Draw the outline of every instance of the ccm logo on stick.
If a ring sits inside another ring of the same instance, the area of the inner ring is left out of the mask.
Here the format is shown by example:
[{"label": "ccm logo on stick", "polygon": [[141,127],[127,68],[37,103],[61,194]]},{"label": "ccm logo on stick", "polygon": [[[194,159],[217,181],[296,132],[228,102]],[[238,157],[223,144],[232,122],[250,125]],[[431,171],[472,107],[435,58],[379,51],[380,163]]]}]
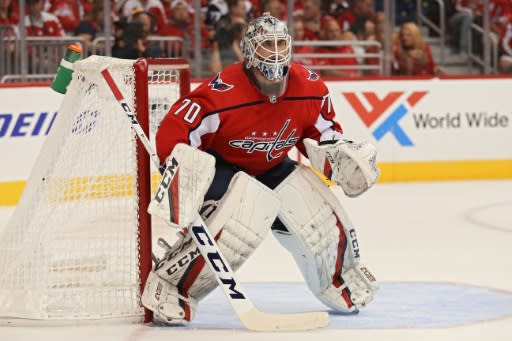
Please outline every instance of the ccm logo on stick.
[{"label": "ccm logo on stick", "polygon": [[[208,250],[206,259],[217,273],[219,273],[219,277],[221,281],[224,285],[228,286],[230,291],[230,297],[234,299],[245,299],[245,296],[240,292],[236,290],[237,283],[235,279],[230,276],[229,278],[223,278],[222,274],[228,273],[230,272],[221,256],[215,249],[216,248],[211,248],[211,250]],[[200,225],[198,226],[192,226],[192,233],[196,236],[197,240],[201,245],[207,246],[213,246],[213,244],[205,230],[204,226]],[[202,239],[205,238],[206,240]]]}]

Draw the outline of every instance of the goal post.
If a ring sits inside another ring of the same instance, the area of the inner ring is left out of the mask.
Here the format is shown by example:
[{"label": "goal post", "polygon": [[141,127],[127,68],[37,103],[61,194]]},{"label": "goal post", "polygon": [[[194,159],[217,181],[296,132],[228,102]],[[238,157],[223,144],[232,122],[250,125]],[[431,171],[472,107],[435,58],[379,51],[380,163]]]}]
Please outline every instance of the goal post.
[{"label": "goal post", "polygon": [[108,68],[153,144],[158,123],[176,100],[190,91],[189,63],[183,59],[140,59],[136,61],[97,56],[92,56],[74,64],[73,78],[64,97],[56,119],[36,161],[20,201],[7,225],[0,232],[0,320],[9,322],[94,320],[111,319],[131,321],[148,321],[151,316],[140,304],[141,291],[152,265],[152,248],[156,230],[147,209],[152,194],[151,189],[158,182],[158,172],[150,164],[149,156],[136,137],[100,74],[101,69]]}]

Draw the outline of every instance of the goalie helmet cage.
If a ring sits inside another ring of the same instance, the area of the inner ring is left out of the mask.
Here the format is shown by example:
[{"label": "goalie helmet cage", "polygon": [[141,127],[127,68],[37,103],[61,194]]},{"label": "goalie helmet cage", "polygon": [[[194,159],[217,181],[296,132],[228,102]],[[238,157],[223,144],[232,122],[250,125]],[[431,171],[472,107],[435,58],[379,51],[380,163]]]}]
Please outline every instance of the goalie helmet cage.
[{"label": "goalie helmet cage", "polygon": [[74,74],[51,130],[36,161],[20,201],[7,225],[0,235],[0,320],[7,324],[46,323],[59,323],[76,320],[94,320],[149,321],[152,315],[140,305],[141,292],[152,264],[152,224],[147,209],[151,196],[151,189],[158,181],[158,173],[150,164],[149,156],[132,131],[130,123],[99,73],[107,66],[142,126],[154,144],[154,135],[161,119],[177,99],[190,91],[189,63],[183,59],[154,59],[124,60],[108,57],[92,56],[74,64]]}]

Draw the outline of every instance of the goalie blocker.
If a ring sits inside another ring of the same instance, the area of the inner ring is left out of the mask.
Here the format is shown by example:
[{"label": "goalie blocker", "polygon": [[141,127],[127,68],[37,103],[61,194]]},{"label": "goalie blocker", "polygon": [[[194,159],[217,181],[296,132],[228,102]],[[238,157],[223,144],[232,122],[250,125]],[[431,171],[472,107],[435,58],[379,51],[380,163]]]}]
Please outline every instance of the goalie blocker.
[{"label": "goalie blocker", "polygon": [[[226,192],[211,215],[206,218],[206,223],[225,257],[234,270],[238,269],[260,244],[271,226],[275,236],[293,255],[310,289],[320,301],[336,311],[345,312],[354,312],[370,303],[379,286],[368,268],[359,262],[360,254],[355,229],[332,191],[308,168],[302,165],[295,168],[273,191],[245,173],[239,171],[233,176]],[[156,263],[154,270],[150,273],[142,298],[143,305],[153,311],[156,320],[168,324],[185,324],[193,319],[199,301],[214,289],[217,284],[213,275],[204,262],[186,229],[178,231],[178,240],[167,251],[164,257]],[[196,149],[184,146],[176,149],[168,159],[195,160],[195,162],[181,162],[180,177],[186,180],[177,185],[180,193],[186,193],[188,200],[176,202],[168,196],[168,192],[158,192],[150,206],[149,212],[168,221],[174,210],[182,223],[186,225],[194,210],[199,207],[211,181],[214,168],[214,163],[209,155]],[[197,160],[204,160],[198,167]],[[165,175],[162,182],[167,182]]]}]

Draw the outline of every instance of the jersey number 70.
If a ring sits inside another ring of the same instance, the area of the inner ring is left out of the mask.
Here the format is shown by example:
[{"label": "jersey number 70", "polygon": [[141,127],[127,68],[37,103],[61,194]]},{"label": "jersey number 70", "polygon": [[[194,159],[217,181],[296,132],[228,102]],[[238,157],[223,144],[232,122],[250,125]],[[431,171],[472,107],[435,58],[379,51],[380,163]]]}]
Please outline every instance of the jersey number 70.
[{"label": "jersey number 70", "polygon": [[186,122],[190,123],[194,123],[193,122],[199,113],[201,109],[200,105],[196,103],[191,101],[190,99],[184,99],[182,104],[181,105],[174,113],[174,115],[177,115],[188,107],[188,109],[183,118]]}]

